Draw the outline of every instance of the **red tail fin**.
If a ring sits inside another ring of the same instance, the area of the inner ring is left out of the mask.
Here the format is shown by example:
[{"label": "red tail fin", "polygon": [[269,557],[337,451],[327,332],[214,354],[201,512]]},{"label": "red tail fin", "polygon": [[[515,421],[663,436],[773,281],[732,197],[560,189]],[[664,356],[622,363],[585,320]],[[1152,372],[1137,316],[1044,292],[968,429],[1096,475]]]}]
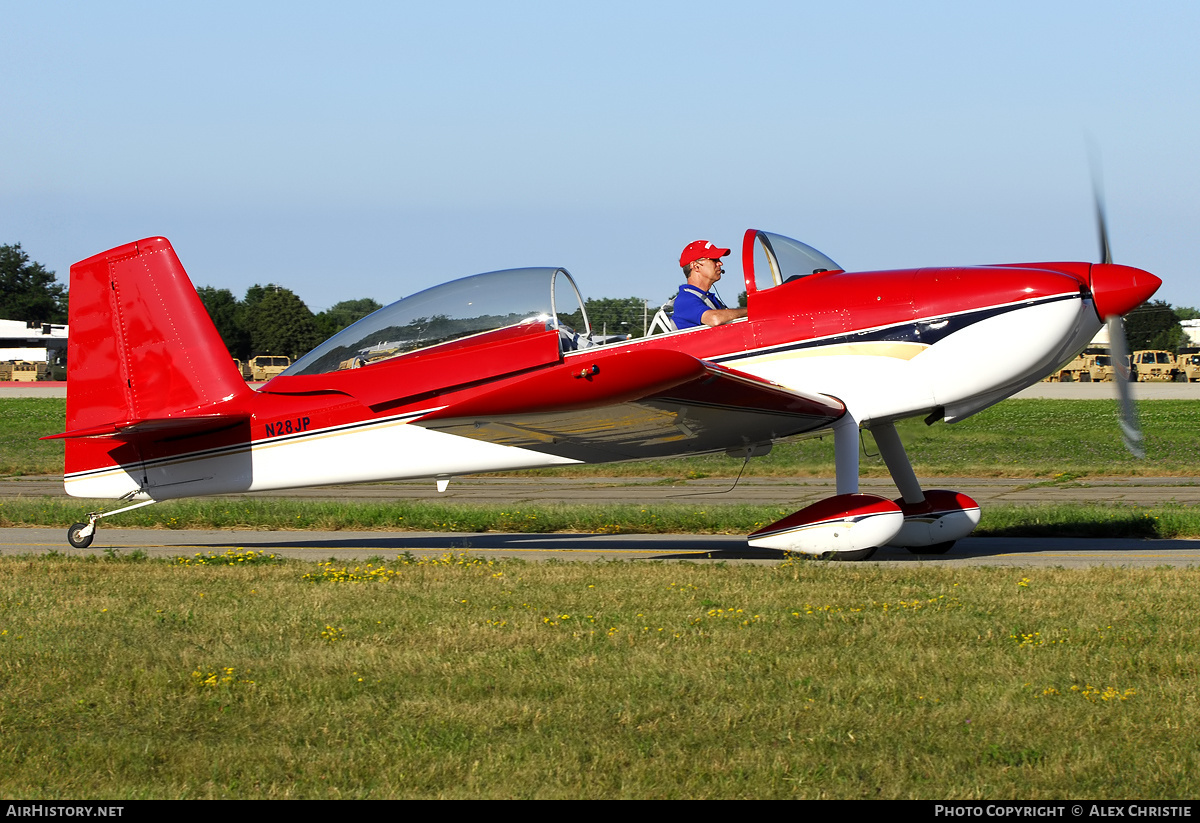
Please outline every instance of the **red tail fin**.
[{"label": "red tail fin", "polygon": [[[138,424],[227,415],[254,391],[246,385],[169,242],[159,236],[120,246],[71,266],[69,310],[67,437],[75,433],[97,434]],[[81,440],[68,441],[67,472],[89,467],[72,458],[85,458]]]}]

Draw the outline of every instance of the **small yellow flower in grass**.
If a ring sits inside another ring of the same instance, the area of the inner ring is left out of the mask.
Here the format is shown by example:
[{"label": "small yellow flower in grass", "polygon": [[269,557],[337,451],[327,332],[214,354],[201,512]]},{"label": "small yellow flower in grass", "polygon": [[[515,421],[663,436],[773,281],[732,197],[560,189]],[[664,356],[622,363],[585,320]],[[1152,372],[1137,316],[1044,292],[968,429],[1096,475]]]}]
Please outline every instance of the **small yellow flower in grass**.
[{"label": "small yellow flower in grass", "polygon": [[212,672],[204,673],[199,669],[194,670],[191,675],[195,685],[207,688],[215,688],[219,686],[255,685],[254,680],[240,679],[236,676],[234,667],[222,667],[219,672]]},{"label": "small yellow flower in grass", "polygon": [[[1073,685],[1069,688],[1069,693],[1074,693],[1093,703],[1115,701],[1126,701],[1137,694],[1136,690],[1131,688],[1122,691],[1110,686],[1103,689],[1088,684],[1083,686]],[[1035,697],[1055,697],[1063,695],[1057,688],[1051,686],[1042,690],[1040,694],[1035,695]]]}]

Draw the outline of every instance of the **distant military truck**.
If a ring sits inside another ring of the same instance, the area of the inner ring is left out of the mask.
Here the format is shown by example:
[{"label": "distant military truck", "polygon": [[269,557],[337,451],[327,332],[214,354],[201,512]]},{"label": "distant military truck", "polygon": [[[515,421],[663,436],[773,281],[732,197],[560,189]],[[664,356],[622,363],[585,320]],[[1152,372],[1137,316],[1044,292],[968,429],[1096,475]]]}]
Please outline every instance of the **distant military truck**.
[{"label": "distant military truck", "polygon": [[1111,356],[1106,349],[1089,349],[1079,355],[1061,368],[1044,379],[1048,382],[1111,382],[1116,379]]},{"label": "distant military truck", "polygon": [[1138,382],[1174,382],[1178,373],[1174,356],[1170,352],[1159,350],[1140,350],[1134,352],[1132,358],[1132,370],[1131,379]]},{"label": "distant military truck", "polygon": [[1200,382],[1200,352],[1191,351],[1178,354],[1176,358],[1177,378],[1180,382]]},{"label": "distant military truck", "polygon": [[16,361],[7,361],[0,365],[0,380],[16,382],[34,382],[47,379],[47,363],[18,360]]},{"label": "distant military truck", "polygon": [[283,372],[291,363],[290,358],[284,356],[260,355],[249,359],[243,366],[243,376],[247,381],[261,382],[269,380]]},{"label": "distant military truck", "polygon": [[1073,382],[1079,380],[1079,375],[1084,366],[1084,357],[1082,354],[1077,356],[1071,361],[1043,378],[1043,382]]},{"label": "distant military truck", "polygon": [[1080,380],[1087,382],[1112,382],[1116,380],[1116,370],[1110,354],[1087,355],[1087,367]]}]

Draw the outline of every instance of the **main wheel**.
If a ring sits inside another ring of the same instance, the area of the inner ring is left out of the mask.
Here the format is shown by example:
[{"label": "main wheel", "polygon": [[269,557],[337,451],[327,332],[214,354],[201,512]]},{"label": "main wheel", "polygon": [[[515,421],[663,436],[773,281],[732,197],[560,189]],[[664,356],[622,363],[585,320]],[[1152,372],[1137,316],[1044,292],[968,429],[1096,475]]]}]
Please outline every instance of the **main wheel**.
[{"label": "main wheel", "polygon": [[916,554],[926,554],[939,555],[947,553],[955,544],[956,541],[949,541],[941,543],[922,547],[906,547],[910,552]]},{"label": "main wheel", "polygon": [[85,537],[80,535],[88,524],[82,523],[75,523],[69,529],[67,535],[69,543],[76,548],[86,548],[90,546],[94,538],[94,531]]}]

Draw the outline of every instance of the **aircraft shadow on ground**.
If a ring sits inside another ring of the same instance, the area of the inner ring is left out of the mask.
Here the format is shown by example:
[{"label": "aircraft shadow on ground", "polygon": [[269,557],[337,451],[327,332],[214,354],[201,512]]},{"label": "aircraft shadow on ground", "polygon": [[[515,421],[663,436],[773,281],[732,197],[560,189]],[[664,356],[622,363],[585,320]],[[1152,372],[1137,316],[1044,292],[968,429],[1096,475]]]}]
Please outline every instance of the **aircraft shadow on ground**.
[{"label": "aircraft shadow on ground", "polygon": [[[510,551],[516,556],[533,552],[562,552],[564,561],[574,552],[599,554],[647,560],[784,560],[788,555],[781,551],[753,548],[746,545],[743,537],[728,535],[688,535],[634,536],[583,534],[521,534],[466,534],[420,535],[386,534],[315,540],[297,534],[253,543],[253,548],[260,550],[302,549],[306,550],[403,552],[408,551],[466,553],[473,551],[503,552]],[[1097,540],[1093,538],[985,538],[962,539],[946,554],[936,555],[912,552],[904,548],[884,547],[877,551],[871,561],[900,562],[926,562],[932,560],[973,559],[1047,551],[1084,551],[1094,547],[1109,552],[1160,550],[1197,550],[1195,541],[1125,538]],[[249,548],[248,543],[231,541],[212,544],[213,549]]]},{"label": "aircraft shadow on ground", "polygon": [[[526,552],[535,551],[550,551],[627,554],[636,551],[641,559],[783,559],[785,552],[752,548],[746,545],[743,538],[727,536],[647,536],[631,539],[627,536],[584,534],[522,534],[460,534],[407,536],[401,535],[359,536],[336,539],[311,540],[298,536],[266,541],[254,541],[253,548],[258,549],[353,550],[469,552],[473,550]],[[246,543],[214,543],[214,548],[248,548]]]}]

